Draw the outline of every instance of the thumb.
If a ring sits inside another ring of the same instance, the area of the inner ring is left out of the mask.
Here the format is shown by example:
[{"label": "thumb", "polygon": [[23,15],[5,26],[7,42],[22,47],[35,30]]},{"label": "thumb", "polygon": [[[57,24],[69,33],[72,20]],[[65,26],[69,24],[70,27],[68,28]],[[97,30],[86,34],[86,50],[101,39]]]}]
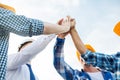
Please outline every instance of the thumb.
[{"label": "thumb", "polygon": [[63,20],[63,18],[61,19],[56,23],[60,25],[61,25]]}]

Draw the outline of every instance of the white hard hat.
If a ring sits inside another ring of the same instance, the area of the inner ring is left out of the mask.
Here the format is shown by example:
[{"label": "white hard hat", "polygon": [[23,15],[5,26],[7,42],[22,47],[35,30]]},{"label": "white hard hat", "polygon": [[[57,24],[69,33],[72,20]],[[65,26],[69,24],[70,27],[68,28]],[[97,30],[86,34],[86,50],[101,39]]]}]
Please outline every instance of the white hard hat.
[{"label": "white hard hat", "polygon": [[20,45],[21,45],[27,42],[33,42],[35,40],[33,39],[26,39],[22,41]]},{"label": "white hard hat", "polygon": [[25,41],[24,39],[18,47],[18,52],[20,48],[20,47],[27,42],[33,42],[35,40],[33,39],[25,39]]}]

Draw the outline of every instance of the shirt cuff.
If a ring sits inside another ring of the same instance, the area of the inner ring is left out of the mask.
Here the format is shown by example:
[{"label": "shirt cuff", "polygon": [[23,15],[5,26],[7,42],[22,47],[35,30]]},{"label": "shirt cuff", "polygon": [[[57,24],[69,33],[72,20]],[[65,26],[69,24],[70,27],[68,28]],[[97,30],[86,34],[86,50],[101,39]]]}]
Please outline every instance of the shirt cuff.
[{"label": "shirt cuff", "polygon": [[87,55],[92,51],[88,50],[83,54],[81,54],[82,59],[83,58],[87,56]]},{"label": "shirt cuff", "polygon": [[32,37],[34,35],[38,35],[43,34],[44,30],[44,23],[42,21],[38,20],[33,20],[32,18],[31,23],[31,24],[29,28],[29,36]]},{"label": "shirt cuff", "polygon": [[65,38],[63,39],[57,37],[56,42],[57,45],[63,45],[65,41]]}]

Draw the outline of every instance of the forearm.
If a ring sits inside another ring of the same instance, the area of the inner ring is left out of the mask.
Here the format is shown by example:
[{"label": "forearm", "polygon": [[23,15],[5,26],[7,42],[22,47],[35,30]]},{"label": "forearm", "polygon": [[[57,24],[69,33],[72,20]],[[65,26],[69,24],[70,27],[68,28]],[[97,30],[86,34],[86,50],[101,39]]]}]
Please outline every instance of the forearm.
[{"label": "forearm", "polygon": [[[53,50],[54,50],[54,65],[56,69],[56,70],[60,70],[62,66],[63,69],[64,67],[64,53],[63,55],[64,51],[63,52],[64,44],[64,39],[58,38],[56,38],[56,42]],[[63,64],[62,65],[62,63],[63,63]]]},{"label": "forearm", "polygon": [[[65,63],[67,62],[64,61],[64,56],[63,52],[64,54],[63,47],[64,43],[64,39],[57,38],[57,41],[55,46],[54,47],[54,66],[58,73],[66,80],[67,80],[66,77],[66,75],[71,74],[72,75],[73,72],[71,71],[73,71],[69,65]],[[71,77],[72,77],[73,76],[71,76]]]},{"label": "forearm", "polygon": [[50,34],[52,35],[48,35],[44,36],[46,35],[41,36],[36,40],[32,42],[28,47],[27,45],[24,49],[23,48],[20,52],[26,53],[23,55],[32,55],[33,56],[37,54],[43,50],[44,48],[45,50],[45,48],[56,35],[54,34]]},{"label": "forearm", "polygon": [[71,28],[69,26],[65,26],[56,24],[52,24],[50,23],[44,22],[44,34],[49,34],[53,33],[57,34],[66,32]]},{"label": "forearm", "polygon": [[84,45],[84,44],[80,38],[75,28],[73,28],[72,30],[71,28],[70,34],[74,43],[75,46],[78,51],[82,54],[84,54],[87,50],[85,46]]},{"label": "forearm", "polygon": [[65,77],[64,73],[65,75],[65,66],[64,68],[65,64],[64,60],[63,49],[64,39],[61,39],[61,40],[57,38],[56,45],[55,43],[54,50],[54,59],[53,63],[56,70],[64,79]]},{"label": "forearm", "polygon": [[13,69],[18,67],[28,62],[34,57],[38,54],[44,49],[45,49],[45,48],[48,44],[55,36],[54,34],[51,35],[47,36],[43,36],[42,38],[42,36],[38,38],[38,39],[34,41],[29,45],[24,48],[19,52],[15,54],[8,56],[8,61],[9,59],[8,64],[8,68],[12,69],[11,68]]}]

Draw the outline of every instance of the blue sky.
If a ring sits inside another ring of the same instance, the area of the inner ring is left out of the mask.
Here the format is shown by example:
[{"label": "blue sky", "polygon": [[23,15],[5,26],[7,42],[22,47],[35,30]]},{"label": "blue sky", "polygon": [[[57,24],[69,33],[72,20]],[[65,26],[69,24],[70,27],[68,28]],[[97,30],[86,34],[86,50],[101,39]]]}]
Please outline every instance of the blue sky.
[{"label": "blue sky", "polygon": [[[84,43],[88,43],[92,45],[95,49],[96,51],[100,52],[104,52],[107,54],[111,54],[115,53],[120,50],[120,46],[119,45],[120,41],[120,37],[116,35],[113,31],[113,29],[115,25],[119,20],[120,22],[120,0],[14,0],[8,1],[10,0],[5,0],[0,2],[5,3],[14,7],[16,8],[17,14],[24,15],[28,17],[35,18],[45,21],[53,23],[56,23],[59,19],[64,17],[67,15],[69,15],[76,19],[77,25],[76,23],[76,28],[78,32]],[[33,61],[33,67],[35,72],[39,77],[39,79],[47,80],[51,79],[52,80],[63,80],[57,73],[54,68],[52,63],[53,59],[52,50],[55,42],[55,38],[47,47],[47,48],[38,55]],[[75,69],[80,69],[80,65],[76,58],[75,53],[75,48],[73,44],[70,36],[69,35],[66,39],[65,48],[65,59],[67,63]],[[14,53],[17,51],[17,48],[20,43],[24,38],[21,37],[14,34],[11,34],[10,41],[9,54]],[[13,43],[16,41],[19,41],[15,44]],[[35,38],[36,40],[36,37],[32,37]],[[69,50],[68,48],[69,46]]]}]

